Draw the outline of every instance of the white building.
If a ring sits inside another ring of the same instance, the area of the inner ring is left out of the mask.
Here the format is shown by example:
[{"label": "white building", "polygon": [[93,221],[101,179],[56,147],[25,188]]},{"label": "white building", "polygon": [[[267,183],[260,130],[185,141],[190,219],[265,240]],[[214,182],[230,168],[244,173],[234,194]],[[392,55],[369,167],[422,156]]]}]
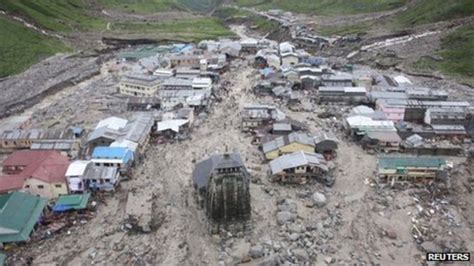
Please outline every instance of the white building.
[{"label": "white building", "polygon": [[66,177],[69,190],[70,193],[84,192],[86,188],[85,189],[85,184],[83,180],[83,177],[87,169],[91,162],[89,161],[82,160],[78,160],[71,163],[68,168],[65,175]]}]

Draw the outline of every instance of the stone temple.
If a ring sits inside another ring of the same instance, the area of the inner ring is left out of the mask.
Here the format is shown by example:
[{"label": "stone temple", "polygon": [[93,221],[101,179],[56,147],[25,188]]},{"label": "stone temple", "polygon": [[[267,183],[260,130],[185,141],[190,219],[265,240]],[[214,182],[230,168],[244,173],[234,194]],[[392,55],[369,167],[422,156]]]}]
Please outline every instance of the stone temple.
[{"label": "stone temple", "polygon": [[206,159],[197,163],[193,172],[193,183],[196,193],[197,200],[200,207],[205,209],[209,224],[209,229],[212,233],[216,233],[221,229],[232,231],[241,231],[245,229],[250,219],[251,210],[249,186],[250,176],[238,153],[226,153],[213,155]]}]

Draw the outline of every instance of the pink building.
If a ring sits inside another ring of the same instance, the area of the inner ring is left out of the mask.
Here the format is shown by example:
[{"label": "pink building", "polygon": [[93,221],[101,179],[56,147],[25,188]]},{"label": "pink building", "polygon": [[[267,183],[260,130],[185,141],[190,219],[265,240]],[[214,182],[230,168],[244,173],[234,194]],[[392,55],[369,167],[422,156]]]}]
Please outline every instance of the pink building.
[{"label": "pink building", "polygon": [[395,122],[403,121],[404,120],[405,108],[403,107],[389,106],[385,105],[385,102],[381,101],[377,101],[376,108],[376,110],[383,112],[388,120]]}]

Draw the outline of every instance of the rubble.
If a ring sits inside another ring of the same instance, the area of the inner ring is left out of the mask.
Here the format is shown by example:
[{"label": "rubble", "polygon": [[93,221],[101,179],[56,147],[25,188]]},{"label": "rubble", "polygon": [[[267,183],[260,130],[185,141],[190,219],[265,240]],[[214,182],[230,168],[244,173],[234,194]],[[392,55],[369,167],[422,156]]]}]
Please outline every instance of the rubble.
[{"label": "rubble", "polygon": [[152,203],[153,197],[152,193],[148,192],[138,192],[132,191],[128,193],[126,208],[126,214],[127,216],[125,226],[128,230],[136,229],[134,230],[140,230],[145,233],[151,232],[152,220]]}]

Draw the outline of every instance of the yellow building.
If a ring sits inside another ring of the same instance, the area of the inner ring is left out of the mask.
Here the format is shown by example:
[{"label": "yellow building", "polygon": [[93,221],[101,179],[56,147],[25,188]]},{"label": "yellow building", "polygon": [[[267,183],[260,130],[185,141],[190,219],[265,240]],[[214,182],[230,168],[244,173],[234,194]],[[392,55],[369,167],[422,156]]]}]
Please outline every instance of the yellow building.
[{"label": "yellow building", "polygon": [[306,134],[298,133],[291,133],[290,135],[284,136],[279,137],[271,141],[264,143],[262,146],[263,151],[267,160],[272,160],[282,155],[287,154],[293,153],[298,151],[311,152],[315,152],[315,147],[314,140]]},{"label": "yellow building", "polygon": [[64,195],[68,194],[67,185],[65,179],[58,182],[53,182],[49,183],[39,179],[33,178],[29,178],[24,181],[23,191],[27,192],[30,194],[38,196],[45,198],[52,199],[58,198],[60,195]]},{"label": "yellow building", "polygon": [[119,86],[119,93],[132,96],[141,97],[150,97],[154,96],[157,92],[161,83],[161,80],[159,76],[149,75],[145,75],[139,74],[141,75],[126,76],[121,79]]}]

